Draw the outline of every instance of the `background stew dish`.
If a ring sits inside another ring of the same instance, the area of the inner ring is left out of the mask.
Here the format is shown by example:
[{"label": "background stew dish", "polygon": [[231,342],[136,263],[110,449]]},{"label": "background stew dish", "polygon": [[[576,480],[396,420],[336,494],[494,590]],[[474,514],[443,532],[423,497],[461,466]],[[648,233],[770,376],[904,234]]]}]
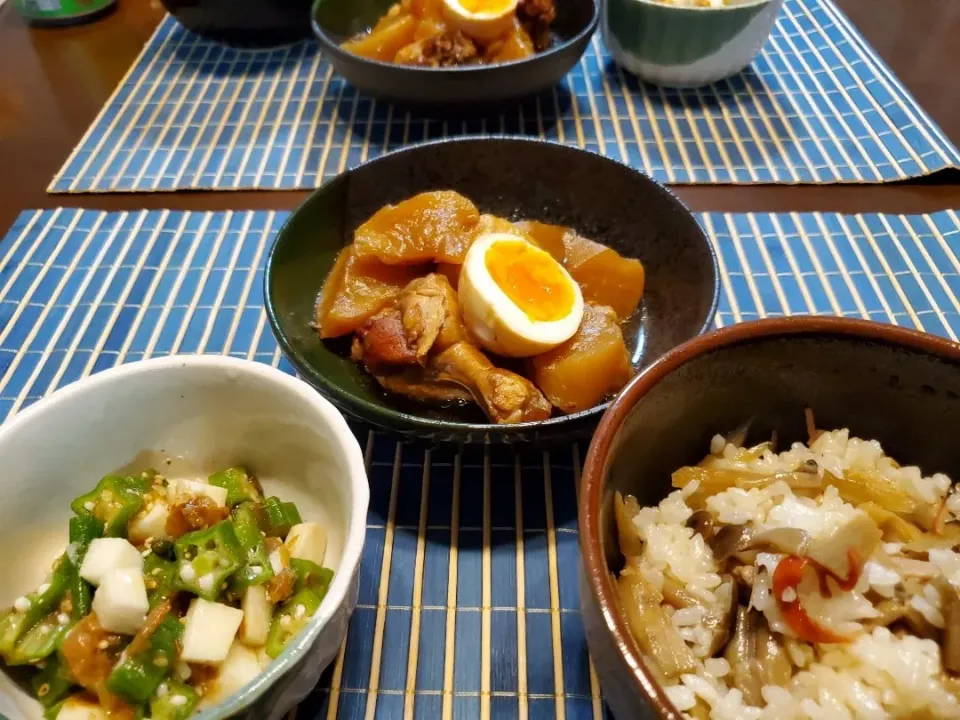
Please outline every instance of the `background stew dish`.
[{"label": "background stew dish", "polygon": [[392,6],[372,29],[343,43],[342,48],[351,53],[374,60],[427,67],[452,67],[475,64],[491,64],[521,60],[549,48],[553,42],[551,27],[556,17],[555,0],[402,0]]},{"label": "background stew dish", "polygon": [[8,670],[23,678],[52,720],[150,717],[156,720],[183,720],[199,710],[219,703],[249,683],[276,658],[318,610],[334,574],[323,566],[327,537],[320,524],[303,521],[295,504],[264,494],[257,480],[240,467],[231,467],[205,478],[167,478],[150,469],[133,475],[109,475],[71,503],[68,547],[55,561],[46,580],[34,591],[17,598],[12,607],[0,612],[0,656]]},{"label": "background stew dish", "polygon": [[554,410],[573,414],[594,407],[626,384],[634,372],[621,327],[636,314],[644,288],[644,269],[639,260],[621,257],[615,250],[578,235],[574,230],[532,221],[512,221],[481,213],[467,197],[452,191],[432,191],[383,207],[357,228],[352,243],[340,253],[318,297],[314,326],[324,339],[353,335],[349,353],[390,393],[426,403],[446,405],[476,403],[490,421],[503,424],[547,420]]}]

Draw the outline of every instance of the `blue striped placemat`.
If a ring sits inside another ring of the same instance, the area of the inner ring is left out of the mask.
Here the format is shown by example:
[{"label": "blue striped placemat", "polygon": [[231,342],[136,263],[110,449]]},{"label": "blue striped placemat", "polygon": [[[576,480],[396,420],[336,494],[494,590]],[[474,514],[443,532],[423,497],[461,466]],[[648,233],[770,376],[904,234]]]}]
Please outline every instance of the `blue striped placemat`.
[{"label": "blue striped placemat", "polygon": [[[298,709],[299,718],[352,720],[362,718],[601,718],[603,710],[598,681],[589,664],[578,608],[577,482],[584,447],[545,452],[471,446],[462,452],[403,443],[357,428],[366,453],[372,493],[358,607],[341,654],[314,693]],[[156,211],[120,213],[59,209],[23,212],[0,246],[0,420],[63,385],[116,364],[169,353],[221,353],[268,363],[292,371],[274,343],[261,305],[264,255],[286,214],[270,212],[203,213]],[[719,252],[723,291],[718,326],[769,315],[819,313],[868,318],[913,327],[956,339],[960,328],[960,216],[953,210],[929,215],[707,214],[700,216]]]},{"label": "blue striped placemat", "polygon": [[588,148],[629,163],[661,181],[676,183],[775,183],[884,182],[920,176],[960,165],[960,155],[830,0],[787,0],[771,39],[750,70],[737,77],[700,90],[669,90],[645,85],[613,65],[597,34],[581,61],[554,92],[519,103],[504,113],[443,119],[399,110],[358,93],[330,68],[312,41],[270,51],[242,51],[203,40],[167,17],[48,189],[57,193],[195,189],[310,188],[356,164],[412,142],[466,134],[525,134]]}]

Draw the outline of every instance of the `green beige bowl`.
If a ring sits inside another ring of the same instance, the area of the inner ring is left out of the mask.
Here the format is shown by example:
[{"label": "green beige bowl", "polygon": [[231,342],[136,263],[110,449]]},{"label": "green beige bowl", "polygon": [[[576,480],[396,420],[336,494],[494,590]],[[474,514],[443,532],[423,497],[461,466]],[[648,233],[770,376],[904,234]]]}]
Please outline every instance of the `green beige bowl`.
[{"label": "green beige bowl", "polygon": [[647,82],[670,87],[694,87],[707,85],[740,73],[751,63],[769,37],[784,0],[748,0],[739,4],[714,8],[674,6],[655,0],[603,0],[602,31],[604,41],[617,63]]}]

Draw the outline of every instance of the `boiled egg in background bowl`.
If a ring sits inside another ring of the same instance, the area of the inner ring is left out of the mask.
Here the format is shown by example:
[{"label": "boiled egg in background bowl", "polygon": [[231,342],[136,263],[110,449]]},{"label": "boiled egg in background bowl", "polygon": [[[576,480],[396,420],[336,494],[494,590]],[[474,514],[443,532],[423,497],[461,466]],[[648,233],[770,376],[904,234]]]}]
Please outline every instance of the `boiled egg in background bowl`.
[{"label": "boiled egg in background bowl", "polygon": [[518,0],[443,0],[443,15],[448,23],[468,36],[481,41],[490,41],[507,33],[514,22]]},{"label": "boiled egg in background bowl", "polygon": [[460,275],[458,292],[461,311],[465,324],[484,349],[508,357],[530,357],[554,348],[571,338],[580,326],[584,309],[583,297],[579,286],[562,265],[549,254],[520,236],[506,233],[492,233],[479,237],[467,252]]}]

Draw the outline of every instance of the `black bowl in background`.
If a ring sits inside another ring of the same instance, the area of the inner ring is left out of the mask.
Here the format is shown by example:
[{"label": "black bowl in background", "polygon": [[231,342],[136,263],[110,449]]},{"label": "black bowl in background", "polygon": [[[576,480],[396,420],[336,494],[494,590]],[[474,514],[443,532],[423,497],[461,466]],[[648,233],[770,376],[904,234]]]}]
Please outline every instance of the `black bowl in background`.
[{"label": "black bowl in background", "polygon": [[379,99],[417,105],[487,104],[502,102],[549,89],[557,85],[583,55],[599,20],[599,0],[557,0],[557,17],[553,26],[555,40],[552,47],[527,59],[505,63],[447,68],[422,68],[375,61],[346,52],[339,47],[342,42],[372,27],[389,8],[395,0],[315,0],[312,10],[313,28],[325,55],[335,69],[357,88]]},{"label": "black bowl in background", "polygon": [[345,413],[383,429],[436,441],[489,442],[533,441],[555,443],[589,435],[607,404],[540,422],[505,425],[490,424],[478,408],[435,408],[386,397],[375,380],[349,358],[349,338],[324,343],[312,327],[316,297],[340,249],[352,242],[354,230],[380,208],[428,190],[453,189],[467,196],[483,211],[514,219],[526,218],[572,227],[586,235],[644,263],[647,281],[639,311],[624,325],[624,336],[635,368],[643,368],[674,346],[704,331],[712,321],[719,296],[719,273],[711,244],[690,212],[662,186],[629,167],[587,151],[544,141],[514,138],[464,138],[411,146],[350,170],[321,186],[292,214],[278,234],[266,263],[264,295],[267,315],[280,346],[300,374]]},{"label": "black bowl in background", "polygon": [[189,30],[210,39],[239,47],[270,47],[286,44],[309,37],[311,33],[310,18],[311,0],[160,0],[167,11]]}]

